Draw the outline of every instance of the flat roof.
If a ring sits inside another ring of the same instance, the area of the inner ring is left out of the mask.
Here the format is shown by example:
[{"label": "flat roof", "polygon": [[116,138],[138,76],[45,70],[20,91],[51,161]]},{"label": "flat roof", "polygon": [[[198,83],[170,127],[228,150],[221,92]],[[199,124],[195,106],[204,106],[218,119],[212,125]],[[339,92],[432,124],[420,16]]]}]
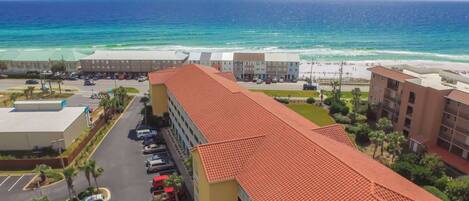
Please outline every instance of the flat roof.
[{"label": "flat roof", "polygon": [[74,49],[48,49],[42,50],[44,49],[30,50],[19,50],[15,49],[15,50],[0,51],[0,60],[19,61],[50,61],[48,60],[57,61],[63,60],[66,61],[78,61],[82,58],[89,56]]},{"label": "flat roof", "polygon": [[191,52],[189,55],[188,60],[193,61],[200,61],[201,53],[202,52]]},{"label": "flat roof", "polygon": [[189,56],[181,52],[175,51],[135,51],[123,50],[121,51],[96,51],[91,55],[84,58],[81,60],[183,60]]},{"label": "flat roof", "polygon": [[3,131],[4,133],[17,132],[62,132],[72,123],[85,111],[85,107],[66,107],[61,110],[45,111],[17,111],[13,108],[0,108],[0,135]]},{"label": "flat roof", "polygon": [[265,61],[283,62],[298,62],[300,61],[299,54],[291,53],[265,53]]}]

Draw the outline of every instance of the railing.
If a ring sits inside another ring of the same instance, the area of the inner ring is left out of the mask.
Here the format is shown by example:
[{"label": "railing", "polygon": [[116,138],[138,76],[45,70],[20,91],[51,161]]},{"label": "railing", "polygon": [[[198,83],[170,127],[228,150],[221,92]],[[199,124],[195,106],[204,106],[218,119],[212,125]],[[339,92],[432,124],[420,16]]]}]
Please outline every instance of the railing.
[{"label": "railing", "polygon": [[444,139],[450,142],[451,140],[451,134],[447,134],[442,132],[439,133],[440,138]]},{"label": "railing", "polygon": [[456,115],[457,115],[457,109],[458,111],[457,106],[455,109],[455,106],[451,106],[447,105],[445,108],[445,111],[451,114]]},{"label": "railing", "polygon": [[450,128],[454,128],[455,123],[454,120],[448,119],[449,118],[444,118],[442,122],[443,122],[444,125]]},{"label": "railing", "polygon": [[397,95],[397,91],[391,90],[393,89],[386,88],[385,90],[384,97],[395,102],[399,102],[400,101],[400,97]]}]

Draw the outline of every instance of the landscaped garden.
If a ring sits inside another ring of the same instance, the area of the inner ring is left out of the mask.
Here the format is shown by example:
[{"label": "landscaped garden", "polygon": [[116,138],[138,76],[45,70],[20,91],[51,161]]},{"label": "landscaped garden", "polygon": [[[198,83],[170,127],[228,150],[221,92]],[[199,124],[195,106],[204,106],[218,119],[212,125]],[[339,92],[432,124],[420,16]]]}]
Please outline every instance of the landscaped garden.
[{"label": "landscaped garden", "polygon": [[373,117],[372,113],[366,100],[368,93],[363,93],[357,88],[350,92],[340,92],[337,87],[333,85],[333,91],[323,93],[327,97],[323,100],[317,100],[317,96],[312,96],[307,99],[305,104],[291,104],[288,98],[275,98],[275,99],[316,124],[322,126],[336,122],[344,125],[350,137],[355,143],[358,149],[378,161],[387,166],[399,174],[425,189],[436,196],[445,201],[464,201],[469,200],[469,176],[454,178],[447,175],[446,167],[440,158],[436,155],[425,153],[417,153],[411,152],[408,148],[408,138],[401,133],[393,131],[392,122],[386,118],[368,120]]},{"label": "landscaped garden", "polygon": [[319,93],[315,91],[301,90],[250,90],[253,91],[258,92],[262,92],[269,96],[274,97],[318,97]]},{"label": "landscaped garden", "polygon": [[40,100],[59,99],[64,99],[68,98],[74,94],[72,93],[51,93],[53,94],[46,92],[35,92],[33,88],[28,88],[21,93],[19,92],[0,92],[0,107],[12,107],[14,101],[19,100]]},{"label": "landscaped garden", "polygon": [[129,93],[135,94],[139,93],[139,90],[133,87],[124,87],[128,94]]}]

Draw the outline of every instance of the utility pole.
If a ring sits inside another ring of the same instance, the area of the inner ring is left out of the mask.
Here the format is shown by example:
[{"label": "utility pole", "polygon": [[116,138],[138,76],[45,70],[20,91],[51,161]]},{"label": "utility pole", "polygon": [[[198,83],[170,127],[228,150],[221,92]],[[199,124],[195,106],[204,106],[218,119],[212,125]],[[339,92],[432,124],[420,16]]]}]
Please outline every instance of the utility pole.
[{"label": "utility pole", "polygon": [[312,84],[313,80],[312,78],[313,70],[314,61],[314,57],[313,56],[311,60],[310,75],[310,83],[308,84]]}]

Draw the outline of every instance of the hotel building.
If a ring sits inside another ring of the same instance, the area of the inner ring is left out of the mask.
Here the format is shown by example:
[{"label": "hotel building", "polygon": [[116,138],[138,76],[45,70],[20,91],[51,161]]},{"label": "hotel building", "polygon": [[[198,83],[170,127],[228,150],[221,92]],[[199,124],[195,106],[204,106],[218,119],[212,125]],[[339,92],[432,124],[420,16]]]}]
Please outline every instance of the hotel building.
[{"label": "hotel building", "polygon": [[168,114],[171,121],[171,134],[181,146],[186,154],[192,154],[193,164],[194,201],[222,201],[323,200],[439,200],[434,196],[357,150],[346,134],[341,125],[334,125],[319,127],[273,99],[261,93],[252,92],[237,85],[232,74],[220,72],[214,68],[203,67],[199,65],[189,64],[182,67],[162,70],[149,73],[151,100],[154,115],[161,116]]},{"label": "hotel building", "polygon": [[235,76],[238,80],[244,80],[263,79],[267,78],[266,74],[265,55],[264,53],[234,53],[233,60],[234,65],[233,72]]},{"label": "hotel building", "polygon": [[416,68],[408,66],[395,69],[390,69],[378,66],[369,69],[372,73],[370,84],[369,102],[374,108],[377,117],[386,117],[392,120],[395,130],[403,132],[410,140],[410,149],[416,152],[426,151],[432,153],[438,154],[448,165],[465,174],[469,174],[469,79],[451,72],[434,69]]},{"label": "hotel building", "polygon": [[188,55],[177,51],[96,51],[91,55],[80,59],[81,68],[83,72],[91,72],[114,73],[145,73],[156,70],[183,65],[186,61]]},{"label": "hotel building", "polygon": [[298,54],[286,53],[265,53],[265,57],[266,69],[267,77],[272,79],[277,78],[275,79],[293,80],[297,80],[299,76],[299,61],[300,59]]}]

